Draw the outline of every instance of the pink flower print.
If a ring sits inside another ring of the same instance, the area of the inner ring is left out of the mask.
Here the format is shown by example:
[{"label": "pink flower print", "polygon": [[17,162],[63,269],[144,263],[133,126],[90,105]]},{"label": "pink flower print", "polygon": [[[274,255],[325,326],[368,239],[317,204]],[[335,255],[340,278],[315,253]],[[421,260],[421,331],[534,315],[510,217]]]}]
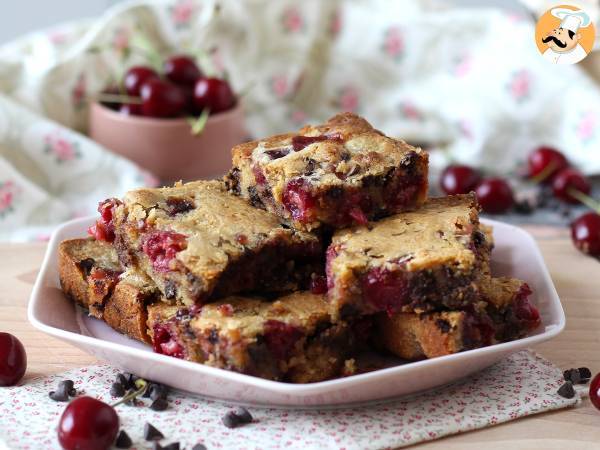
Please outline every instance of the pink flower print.
[{"label": "pink flower print", "polygon": [[73,105],[77,109],[81,109],[84,104],[86,95],[86,81],[85,76],[82,72],[77,78],[75,85],[71,91],[71,96]]},{"label": "pink flower print", "polygon": [[418,121],[422,121],[423,117],[421,113],[415,105],[411,102],[403,102],[400,106],[401,113],[404,118],[408,120]]},{"label": "pink flower print", "polygon": [[329,27],[329,33],[331,37],[335,37],[338,36],[341,31],[342,25],[342,19],[340,10],[335,10],[331,16]]},{"label": "pink flower print", "polygon": [[397,61],[401,59],[404,53],[405,46],[404,39],[403,35],[399,27],[395,26],[390,28],[385,32],[383,45],[382,47],[385,54],[391,58]]},{"label": "pink flower print", "polygon": [[590,111],[585,113],[584,113],[577,127],[576,132],[577,135],[580,140],[586,143],[593,139],[596,133],[597,123],[597,115]]},{"label": "pink flower print", "polygon": [[193,1],[189,0],[179,0],[174,6],[170,8],[171,19],[173,22],[176,28],[181,28],[189,26],[195,12],[196,7]]},{"label": "pink flower print", "polygon": [[526,70],[521,70],[514,73],[509,83],[508,88],[510,94],[515,101],[519,102],[525,99],[529,96],[531,84],[531,78],[530,73]]},{"label": "pink flower print", "polygon": [[7,181],[3,182],[0,182],[0,218],[2,218],[7,214],[14,211],[14,198],[17,191],[15,184],[11,181]]},{"label": "pink flower print", "polygon": [[271,89],[275,96],[279,98],[283,98],[288,92],[289,88],[289,84],[286,75],[274,75],[271,80]]},{"label": "pink flower print", "polygon": [[454,73],[456,77],[460,78],[464,77],[471,71],[473,59],[472,59],[471,55],[465,54],[458,59],[454,68]]},{"label": "pink flower print", "polygon": [[304,20],[299,11],[296,7],[291,7],[286,9],[283,13],[282,18],[282,24],[285,31],[289,33],[292,33],[300,31],[304,28]]},{"label": "pink flower print", "polygon": [[77,142],[73,141],[69,141],[63,137],[58,132],[54,132],[45,137],[45,153],[52,155],[55,157],[57,163],[61,163],[71,161],[80,157],[81,155],[79,151]]},{"label": "pink flower print", "polygon": [[355,87],[351,86],[345,86],[340,92],[337,102],[336,102],[338,107],[341,111],[356,112],[359,108],[359,95],[358,91]]}]

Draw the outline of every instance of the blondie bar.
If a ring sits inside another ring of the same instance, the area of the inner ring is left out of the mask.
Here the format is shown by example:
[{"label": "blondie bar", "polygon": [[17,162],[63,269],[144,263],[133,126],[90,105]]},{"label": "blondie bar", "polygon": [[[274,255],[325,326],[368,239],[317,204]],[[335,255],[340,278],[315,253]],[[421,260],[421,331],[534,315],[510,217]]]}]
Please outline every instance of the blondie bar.
[{"label": "blondie bar", "polygon": [[180,304],[191,305],[230,295],[259,289],[263,292],[275,292],[290,291],[301,287],[309,281],[311,273],[322,271],[322,245],[319,237],[310,233],[298,231],[281,224],[277,217],[266,211],[252,207],[242,199],[228,193],[221,181],[199,181],[166,188],[134,190],[126,194],[123,201],[110,200],[110,220],[106,220],[107,214],[102,214],[101,222],[112,225],[115,246],[122,264],[148,275],[158,287],[166,300]]},{"label": "blondie bar", "polygon": [[516,339],[522,337],[539,326],[540,322],[539,312],[529,299],[531,291],[528,285],[520,280],[507,278],[489,278],[482,283],[480,301],[465,310],[446,311],[421,314],[409,313],[401,313],[390,315],[383,313],[378,315],[375,327],[378,331],[377,339],[387,350],[404,359],[411,360],[436,357]]},{"label": "blondie bar", "polygon": [[368,220],[411,209],[423,203],[427,194],[428,154],[401,141],[388,137],[376,130],[365,119],[350,113],[335,115],[324,124],[317,126],[306,126],[297,133],[284,134],[239,145],[233,148],[233,168],[227,177],[228,185],[231,191],[250,201],[253,206],[264,208],[281,217],[296,228],[312,230],[324,224],[337,228],[357,223],[365,224]]},{"label": "blondie bar", "polygon": [[326,268],[329,298],[334,308],[343,317],[356,314],[367,314],[385,311],[389,313],[400,312],[424,312],[442,307],[456,309],[467,305],[477,299],[476,281],[487,269],[491,247],[479,227],[477,202],[473,194],[430,199],[418,211],[402,213],[362,226],[337,231],[327,252]]}]

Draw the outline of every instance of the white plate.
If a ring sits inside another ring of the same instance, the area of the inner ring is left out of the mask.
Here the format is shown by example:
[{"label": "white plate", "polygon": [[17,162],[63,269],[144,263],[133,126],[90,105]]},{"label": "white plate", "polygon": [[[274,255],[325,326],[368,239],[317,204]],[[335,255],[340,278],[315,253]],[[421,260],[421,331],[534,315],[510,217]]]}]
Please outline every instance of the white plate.
[{"label": "white plate", "polygon": [[328,406],[386,399],[423,390],[448,383],[489,366],[511,353],[552,338],[559,334],[565,326],[565,316],[555,289],[537,245],[529,234],[517,227],[489,220],[483,221],[494,226],[495,249],[492,258],[492,268],[495,275],[513,276],[527,281],[534,291],[533,299],[540,311],[543,325],[527,338],[428,360],[403,364],[363,374],[311,384],[291,384],[266,380],[153,353],[149,347],[118,334],[101,321],[90,318],[65,297],[60,289],[57,264],[57,247],[61,240],[83,236],[95,219],[91,217],[69,222],[58,228],[53,235],[30,299],[28,314],[30,322],[38,329],[68,342],[123,370],[187,391],[224,400],[254,404],[290,406]]}]

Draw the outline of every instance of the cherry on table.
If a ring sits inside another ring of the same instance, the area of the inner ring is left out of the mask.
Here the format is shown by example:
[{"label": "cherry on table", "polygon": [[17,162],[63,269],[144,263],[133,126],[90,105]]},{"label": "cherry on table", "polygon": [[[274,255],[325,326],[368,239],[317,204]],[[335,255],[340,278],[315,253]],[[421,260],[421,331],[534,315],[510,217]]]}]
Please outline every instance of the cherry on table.
[{"label": "cherry on table", "polygon": [[197,80],[203,76],[201,71],[194,60],[188,56],[182,55],[177,55],[169,58],[165,61],[163,70],[167,79],[176,84],[180,85],[193,87]]},{"label": "cherry on table", "polygon": [[568,167],[569,164],[566,158],[562,153],[555,149],[550,147],[541,147],[531,152],[528,158],[528,173],[530,178],[539,176],[543,176],[543,181],[550,181],[555,173],[563,169]]},{"label": "cherry on table", "polygon": [[152,79],[160,79],[158,73],[152,68],[144,66],[134,66],[129,69],[124,76],[123,83],[126,91],[128,95],[136,97],[140,95],[141,88],[144,83]]},{"label": "cherry on table", "polygon": [[481,177],[478,171],[471,167],[466,165],[450,165],[443,170],[440,179],[440,188],[448,195],[466,194],[474,190],[481,179]]},{"label": "cherry on table", "polygon": [[592,380],[590,384],[589,391],[589,396],[593,406],[600,410],[600,372]]},{"label": "cherry on table", "polygon": [[113,407],[99,400],[86,396],[82,396],[71,401],[64,411],[59,421],[58,430],[58,440],[64,450],[107,450],[112,446],[119,430],[119,417]]},{"label": "cherry on table", "polygon": [[574,190],[587,195],[591,192],[591,185],[585,176],[574,168],[565,168],[558,172],[554,177],[552,181],[552,185],[553,195],[557,198],[569,203],[576,204],[580,202],[577,198],[573,197],[569,191]]},{"label": "cherry on table", "polygon": [[215,78],[202,78],[196,82],[194,90],[194,102],[197,109],[202,110],[206,108],[210,109],[211,114],[213,114],[230,109],[235,105],[236,99],[229,84],[226,80]]},{"label": "cherry on table", "polygon": [[27,358],[24,346],[14,335],[4,332],[0,332],[0,386],[11,386],[17,384],[21,379],[25,373],[27,365]]},{"label": "cherry on table", "polygon": [[600,215],[594,212],[589,212],[581,216],[571,223],[571,235],[574,245],[581,251],[592,256],[600,257]]},{"label": "cherry on table", "polygon": [[186,99],[184,94],[181,89],[174,85],[162,80],[156,79],[151,79],[142,85],[140,93],[142,100],[142,111],[144,116],[159,118],[165,118],[176,117],[182,113],[186,105]]},{"label": "cherry on table", "polygon": [[513,192],[507,181],[501,178],[489,178],[481,181],[477,186],[475,192],[478,200],[484,212],[492,214],[499,214],[507,211],[514,205],[514,197]]}]

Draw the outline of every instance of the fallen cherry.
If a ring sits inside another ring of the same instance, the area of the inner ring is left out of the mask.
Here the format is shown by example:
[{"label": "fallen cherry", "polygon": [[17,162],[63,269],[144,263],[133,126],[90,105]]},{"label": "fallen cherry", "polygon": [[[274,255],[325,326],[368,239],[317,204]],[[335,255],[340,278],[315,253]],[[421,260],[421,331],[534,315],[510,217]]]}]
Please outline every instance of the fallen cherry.
[{"label": "fallen cherry", "polygon": [[589,396],[592,403],[596,408],[600,410],[600,373],[593,378],[590,384],[589,391]]},{"label": "fallen cherry", "polygon": [[142,103],[141,108],[144,116],[162,118],[176,117],[182,113],[186,105],[186,99],[182,90],[176,86],[165,81],[157,79],[151,79],[142,85],[140,92]]},{"label": "fallen cherry", "polygon": [[21,379],[25,373],[27,365],[27,358],[24,346],[14,335],[4,332],[0,332],[0,386],[11,386],[17,384]]},{"label": "fallen cherry", "polygon": [[216,78],[202,78],[196,82],[194,90],[194,102],[197,109],[202,110],[208,108],[212,114],[230,109],[236,104],[236,99],[232,91],[228,82],[224,80]]},{"label": "fallen cherry", "polygon": [[572,240],[575,246],[582,252],[595,257],[600,257],[600,215],[594,212],[589,212],[584,214],[570,224]]},{"label": "fallen cherry", "polygon": [[477,186],[475,190],[477,198],[484,212],[492,214],[497,214],[506,212],[511,208],[514,202],[514,198],[512,190],[509,184],[503,178],[488,178],[480,182]]},{"label": "fallen cherry", "polygon": [[64,450],[105,450],[111,448],[119,430],[119,418],[113,407],[99,400],[86,396],[82,396],[71,401],[64,411],[59,421],[58,432],[58,440]]},{"label": "fallen cherry", "polygon": [[540,181],[550,181],[555,173],[563,169],[568,167],[568,162],[565,156],[561,152],[549,147],[541,147],[531,152],[528,158],[528,174],[530,178],[536,178]]},{"label": "fallen cherry", "polygon": [[129,69],[124,76],[123,83],[127,94],[131,96],[139,96],[140,94],[142,85],[147,81],[160,78],[157,72],[152,69],[152,68],[144,66],[134,66]]},{"label": "fallen cherry", "polygon": [[448,195],[466,194],[474,190],[481,179],[480,174],[472,167],[465,165],[450,165],[443,170],[440,179],[440,188]]},{"label": "fallen cherry", "polygon": [[572,168],[565,168],[558,172],[553,178],[552,183],[553,195],[557,198],[569,203],[575,204],[580,203],[580,200],[573,195],[573,191],[577,191],[588,196],[591,190],[591,185],[585,176],[578,171]]},{"label": "fallen cherry", "polygon": [[203,76],[202,72],[198,67],[193,59],[184,55],[177,55],[169,58],[165,61],[163,70],[166,78],[175,84],[193,87],[197,80]]}]

